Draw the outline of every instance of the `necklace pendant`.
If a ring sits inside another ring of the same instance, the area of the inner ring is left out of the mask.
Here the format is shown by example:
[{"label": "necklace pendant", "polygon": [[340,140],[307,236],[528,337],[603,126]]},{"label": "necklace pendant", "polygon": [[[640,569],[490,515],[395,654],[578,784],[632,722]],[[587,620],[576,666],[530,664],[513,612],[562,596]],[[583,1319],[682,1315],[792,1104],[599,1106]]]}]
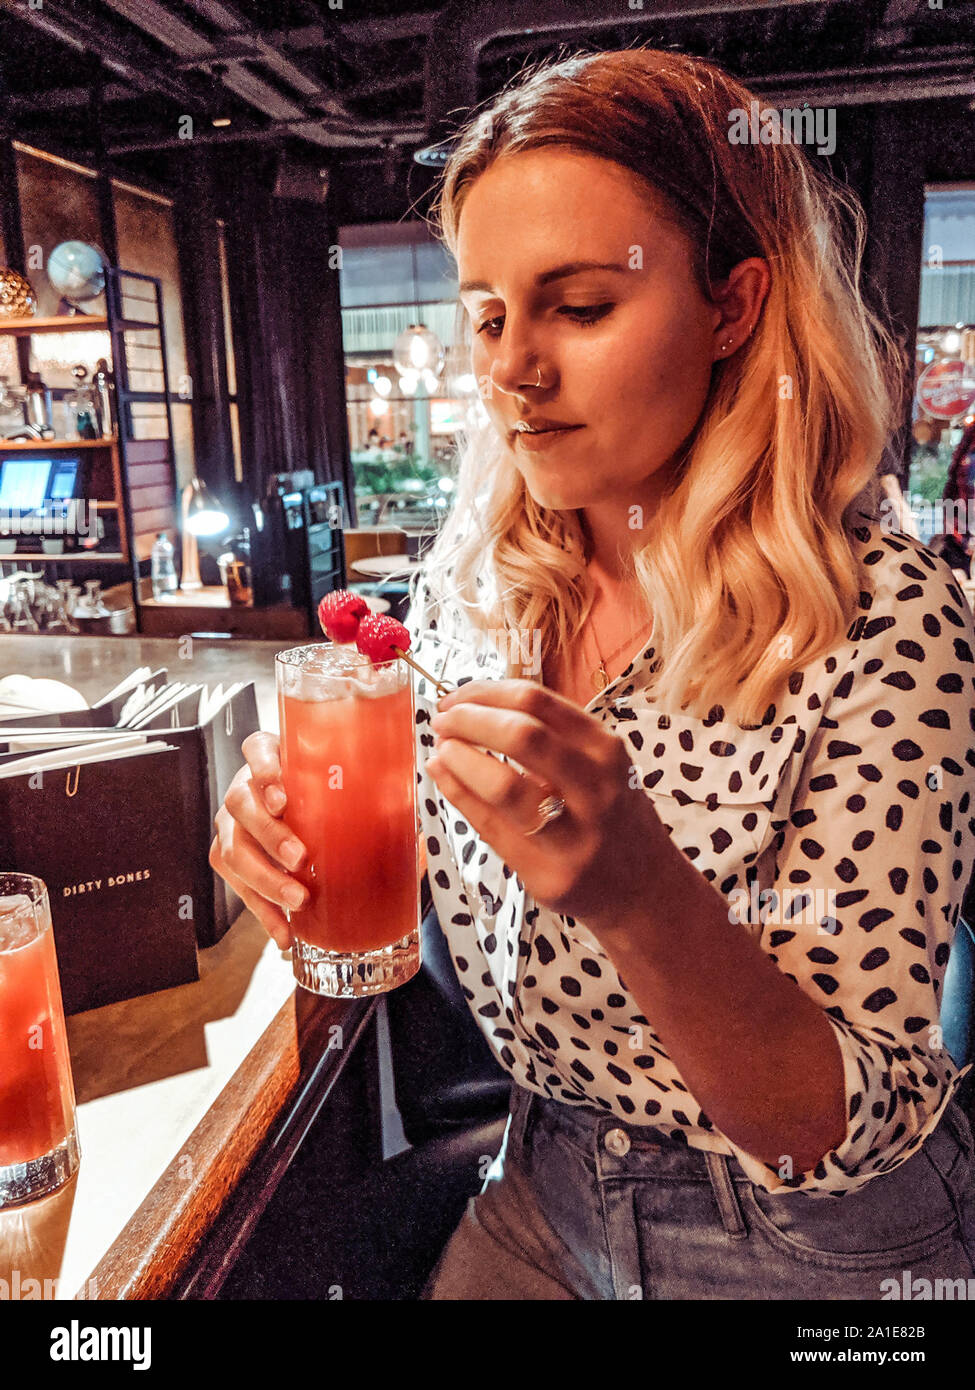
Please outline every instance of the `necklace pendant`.
[{"label": "necklace pendant", "polygon": [[594,689],[598,694],[609,686],[610,680],[604,664],[600,663],[599,667],[594,670],[592,680]]}]

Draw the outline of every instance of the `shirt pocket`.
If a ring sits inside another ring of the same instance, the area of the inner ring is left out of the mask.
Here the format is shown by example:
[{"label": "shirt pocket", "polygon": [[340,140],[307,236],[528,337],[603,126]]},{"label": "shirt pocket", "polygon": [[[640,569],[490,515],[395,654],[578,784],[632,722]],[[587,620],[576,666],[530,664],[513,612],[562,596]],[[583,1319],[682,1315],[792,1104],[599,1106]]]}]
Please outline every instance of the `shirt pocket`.
[{"label": "shirt pocket", "polygon": [[[675,843],[705,876],[726,892],[762,852],[772,837],[772,819],[777,805],[788,804],[789,773],[797,765],[791,761],[805,739],[794,723],[747,729],[725,722],[708,724],[685,715],[661,715],[654,711],[630,725],[619,725],[642,776],[642,784]],[[632,740],[632,730],[638,730],[638,751]]]}]

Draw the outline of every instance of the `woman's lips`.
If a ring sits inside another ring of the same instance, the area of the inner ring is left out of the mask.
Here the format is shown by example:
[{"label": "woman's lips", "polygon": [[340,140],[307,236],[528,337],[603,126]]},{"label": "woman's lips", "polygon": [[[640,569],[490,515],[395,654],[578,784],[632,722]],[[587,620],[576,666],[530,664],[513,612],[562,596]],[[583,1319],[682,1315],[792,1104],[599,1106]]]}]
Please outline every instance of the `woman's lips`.
[{"label": "woman's lips", "polygon": [[533,432],[521,431],[516,431],[514,441],[517,446],[528,452],[540,452],[552,447],[572,434],[582,429],[584,425],[577,425],[565,428]]}]

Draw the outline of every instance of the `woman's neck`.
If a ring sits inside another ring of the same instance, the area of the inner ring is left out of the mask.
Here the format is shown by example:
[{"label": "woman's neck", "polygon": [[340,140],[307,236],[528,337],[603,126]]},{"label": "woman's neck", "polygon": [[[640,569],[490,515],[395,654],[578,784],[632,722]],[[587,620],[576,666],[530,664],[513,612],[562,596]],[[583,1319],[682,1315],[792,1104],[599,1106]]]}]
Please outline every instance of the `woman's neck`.
[{"label": "woman's neck", "polygon": [[639,532],[628,529],[626,514],[616,502],[591,506],[578,514],[584,539],[587,563],[591,576],[609,586],[624,582],[632,572],[632,555]]},{"label": "woman's neck", "polygon": [[613,575],[605,571],[598,560],[594,558],[589,561],[588,567],[595,591],[593,605],[581,631],[569,645],[543,664],[543,678],[546,685],[583,706],[589,703],[597,692],[593,679],[601,664],[609,679],[613,679],[625,669],[640,642],[649,640],[652,618],[641,590],[634,577]]}]

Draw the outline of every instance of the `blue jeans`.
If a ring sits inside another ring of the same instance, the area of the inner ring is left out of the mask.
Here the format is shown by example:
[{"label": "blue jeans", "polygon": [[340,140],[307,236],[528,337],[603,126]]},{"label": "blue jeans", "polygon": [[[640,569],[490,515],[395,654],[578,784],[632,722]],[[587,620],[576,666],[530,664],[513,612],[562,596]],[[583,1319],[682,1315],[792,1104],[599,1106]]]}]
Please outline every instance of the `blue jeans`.
[{"label": "blue jeans", "polygon": [[[424,1299],[741,1300],[917,1298],[927,1279],[935,1298],[975,1298],[975,1163],[971,1125],[954,1099],[926,1143],[897,1168],[840,1197],[812,1198],[800,1193],[773,1195],[753,1185],[735,1159],[688,1148],[653,1127],[625,1125],[603,1112],[568,1106],[515,1086],[503,1144],[478,1196],[471,1198],[422,1295]],[[964,1289],[943,1285],[939,1293],[935,1280],[966,1281]]]}]

